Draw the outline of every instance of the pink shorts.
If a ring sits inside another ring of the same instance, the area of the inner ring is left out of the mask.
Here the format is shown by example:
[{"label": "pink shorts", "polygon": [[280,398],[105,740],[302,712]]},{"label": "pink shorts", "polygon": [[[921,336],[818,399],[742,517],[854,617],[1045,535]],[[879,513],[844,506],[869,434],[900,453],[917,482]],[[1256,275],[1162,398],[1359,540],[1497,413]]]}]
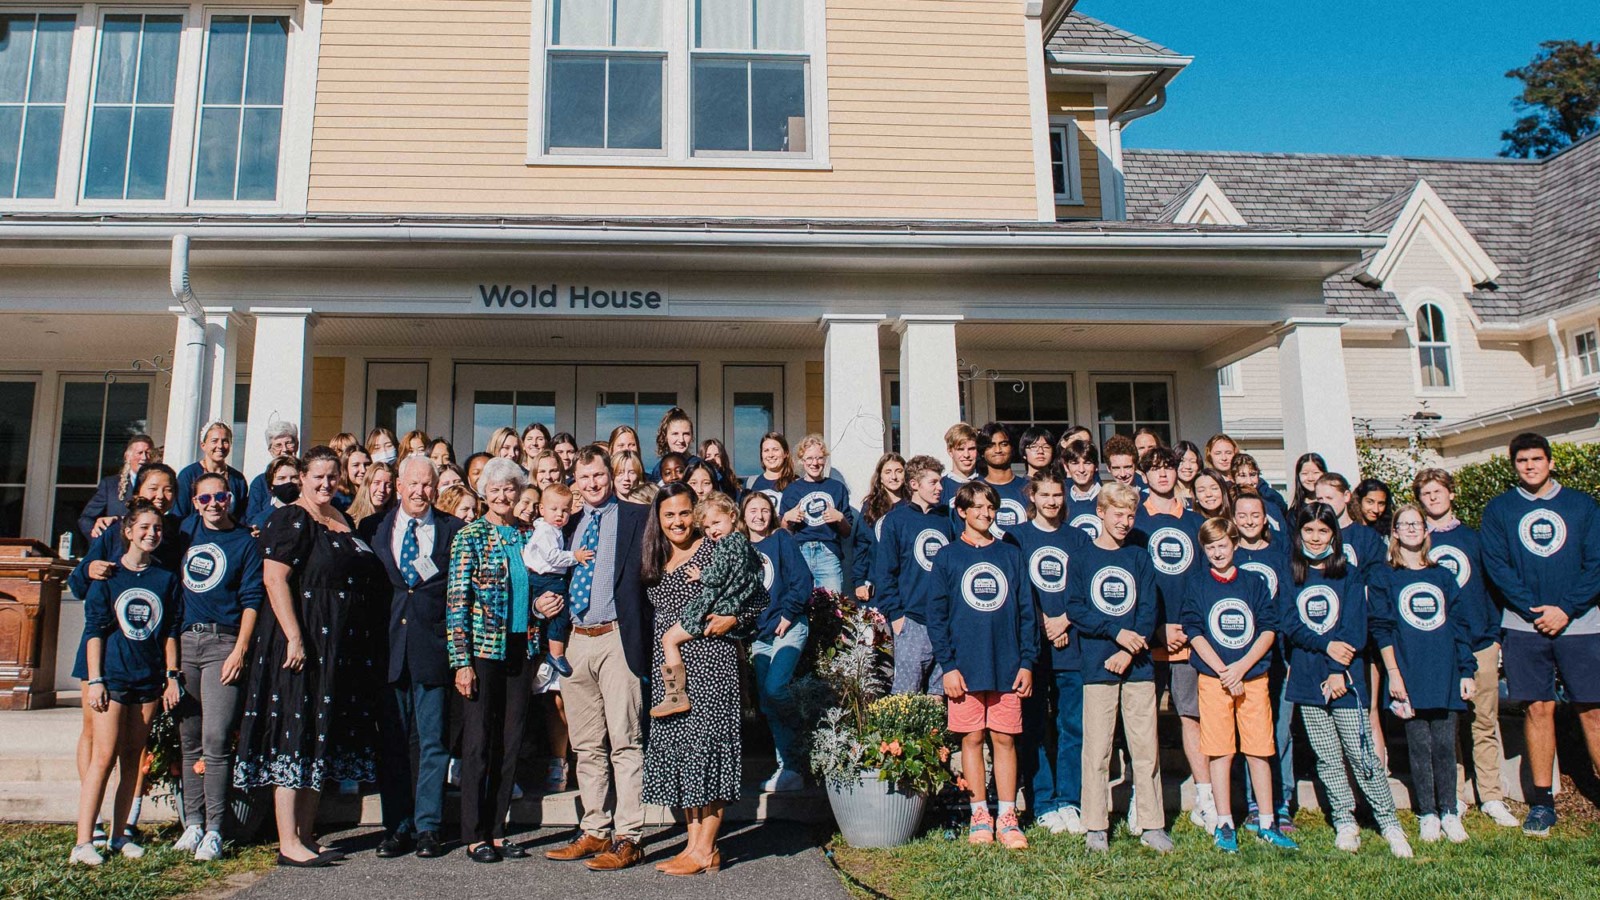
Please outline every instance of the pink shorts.
[{"label": "pink shorts", "polygon": [[1021,699],[1015,692],[980,691],[967,693],[958,701],[949,701],[947,709],[948,727],[952,732],[969,733],[984,730],[1014,735],[1023,731]]}]

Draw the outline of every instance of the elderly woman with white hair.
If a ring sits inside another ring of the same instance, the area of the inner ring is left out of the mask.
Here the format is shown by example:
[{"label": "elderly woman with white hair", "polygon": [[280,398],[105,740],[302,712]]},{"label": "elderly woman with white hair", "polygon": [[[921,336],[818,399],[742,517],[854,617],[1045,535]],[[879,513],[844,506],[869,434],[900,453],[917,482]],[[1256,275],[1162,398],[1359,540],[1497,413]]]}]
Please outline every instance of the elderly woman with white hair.
[{"label": "elderly woman with white hair", "polygon": [[242,521],[252,525],[265,521],[274,507],[271,480],[273,464],[282,457],[298,457],[300,448],[299,429],[294,423],[281,420],[274,420],[267,423],[264,434],[264,438],[268,451],[269,464],[266,470],[254,477],[248,485],[248,503],[246,513]]},{"label": "elderly woman with white hair", "polygon": [[505,828],[536,665],[532,661],[543,653],[540,619],[560,611],[562,599],[553,593],[531,598],[529,572],[521,557],[530,532],[512,513],[527,478],[522,468],[508,456],[488,460],[478,482],[489,511],[457,533],[451,547],[446,605],[449,662],[462,703],[461,834],[471,860],[485,863],[528,856],[526,849],[505,840]]}]

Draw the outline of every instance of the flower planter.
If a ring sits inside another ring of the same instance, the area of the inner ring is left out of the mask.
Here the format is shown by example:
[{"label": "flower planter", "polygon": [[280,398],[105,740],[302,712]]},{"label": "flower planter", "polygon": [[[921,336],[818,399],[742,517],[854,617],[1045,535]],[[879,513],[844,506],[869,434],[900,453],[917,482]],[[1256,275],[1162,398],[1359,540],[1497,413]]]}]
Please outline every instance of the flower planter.
[{"label": "flower planter", "polygon": [[928,800],[925,794],[906,790],[886,781],[879,781],[877,769],[860,772],[856,782],[839,783],[832,779],[826,781],[828,799],[842,836],[852,847],[869,848],[886,848],[905,844],[912,838],[921,822]]}]

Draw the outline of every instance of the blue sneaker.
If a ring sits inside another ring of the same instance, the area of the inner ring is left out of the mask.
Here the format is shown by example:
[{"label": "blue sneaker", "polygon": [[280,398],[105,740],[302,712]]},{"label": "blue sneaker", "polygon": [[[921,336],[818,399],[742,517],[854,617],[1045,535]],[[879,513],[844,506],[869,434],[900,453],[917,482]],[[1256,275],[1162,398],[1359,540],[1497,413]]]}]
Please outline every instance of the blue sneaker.
[{"label": "blue sneaker", "polygon": [[1277,830],[1286,835],[1294,833],[1297,829],[1293,816],[1289,808],[1287,806],[1277,809],[1275,816]]},{"label": "blue sneaker", "polygon": [[1278,828],[1274,828],[1258,831],[1257,836],[1259,840],[1280,849],[1287,850],[1299,850],[1298,845],[1295,841],[1282,833]]},{"label": "blue sneaker", "polygon": [[550,655],[548,660],[552,668],[562,677],[570,677],[573,672],[571,665],[564,656],[558,656]]},{"label": "blue sneaker", "polygon": [[1553,807],[1540,805],[1531,807],[1522,825],[1524,834],[1535,837],[1548,837],[1551,828],[1557,823],[1557,814]]},{"label": "blue sneaker", "polygon": [[1226,853],[1238,853],[1239,847],[1235,830],[1232,826],[1223,824],[1216,828],[1214,842],[1216,847]]}]

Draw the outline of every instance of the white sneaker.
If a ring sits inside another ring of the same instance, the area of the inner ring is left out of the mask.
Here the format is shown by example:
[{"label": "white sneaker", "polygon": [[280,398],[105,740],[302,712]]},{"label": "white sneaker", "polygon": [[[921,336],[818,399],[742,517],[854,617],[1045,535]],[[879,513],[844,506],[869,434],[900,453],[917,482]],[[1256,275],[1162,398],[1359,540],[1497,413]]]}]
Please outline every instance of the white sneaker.
[{"label": "white sneaker", "polygon": [[130,859],[141,859],[145,854],[145,850],[140,844],[125,838],[112,841],[110,849],[115,853],[119,853],[124,857]]},{"label": "white sneaker", "polygon": [[1196,805],[1189,814],[1189,818],[1194,825],[1209,834],[1214,831],[1215,823],[1214,814],[1200,806]]},{"label": "white sneaker", "polygon": [[1033,824],[1038,827],[1046,829],[1056,834],[1062,833],[1056,829],[1060,827],[1060,814],[1058,810],[1046,813],[1036,817]]},{"label": "white sneaker", "polygon": [[1442,817],[1442,828],[1445,836],[1453,843],[1462,843],[1468,841],[1469,837],[1458,814],[1447,814]]},{"label": "white sneaker", "polygon": [[1335,843],[1336,849],[1346,852],[1355,853],[1359,850],[1360,842],[1360,832],[1358,826],[1354,824],[1344,824],[1337,827]]},{"label": "white sneaker", "polygon": [[103,823],[97,821],[93,829],[91,843],[94,848],[99,849],[103,849],[106,845],[108,841],[108,836]]},{"label": "white sneaker", "polygon": [[1509,809],[1503,801],[1496,800],[1484,803],[1480,810],[1498,825],[1504,827],[1520,827],[1521,822]]},{"label": "white sneaker", "polygon": [[805,784],[804,776],[800,773],[784,768],[778,768],[762,785],[762,790],[766,792],[791,792],[803,790]]},{"label": "white sneaker", "polygon": [[209,831],[204,834],[194,854],[194,858],[198,861],[211,861],[219,859],[222,855],[222,839],[219,832]]},{"label": "white sneaker", "polygon": [[1439,841],[1442,837],[1440,816],[1428,814],[1419,817],[1419,838],[1422,842],[1431,843]]},{"label": "white sneaker", "polygon": [[1393,856],[1397,858],[1413,858],[1413,851],[1402,829],[1396,826],[1392,826],[1383,830],[1382,835],[1388,843]]},{"label": "white sneaker", "polygon": [[460,773],[461,761],[459,758],[451,757],[447,766],[447,772],[446,779],[448,785],[460,786]]},{"label": "white sneaker", "polygon": [[71,864],[88,866],[93,867],[101,865],[105,860],[95,848],[92,842],[90,843],[76,845],[71,852],[69,860]]},{"label": "white sneaker", "polygon": [[1088,829],[1082,824],[1080,809],[1068,806],[1058,811],[1059,819],[1065,831],[1074,835],[1085,834]]},{"label": "white sneaker", "polygon": [[196,850],[204,833],[204,829],[197,825],[189,825],[185,829],[179,839],[173,844],[172,849],[179,852],[192,853]]}]

